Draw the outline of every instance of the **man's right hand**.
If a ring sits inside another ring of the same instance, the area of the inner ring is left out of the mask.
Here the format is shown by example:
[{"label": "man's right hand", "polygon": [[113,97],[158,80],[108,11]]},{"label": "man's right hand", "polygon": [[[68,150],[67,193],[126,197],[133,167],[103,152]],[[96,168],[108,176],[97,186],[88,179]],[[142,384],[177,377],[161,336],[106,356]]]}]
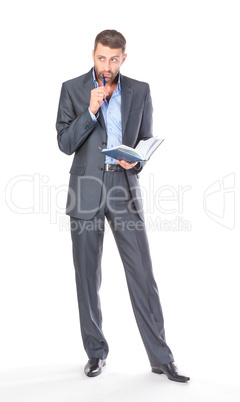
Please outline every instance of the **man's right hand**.
[{"label": "man's right hand", "polygon": [[106,87],[102,86],[96,88],[91,91],[91,95],[89,107],[92,113],[95,114],[99,111],[98,110],[102,105],[104,101],[104,100],[108,95],[108,91]]}]

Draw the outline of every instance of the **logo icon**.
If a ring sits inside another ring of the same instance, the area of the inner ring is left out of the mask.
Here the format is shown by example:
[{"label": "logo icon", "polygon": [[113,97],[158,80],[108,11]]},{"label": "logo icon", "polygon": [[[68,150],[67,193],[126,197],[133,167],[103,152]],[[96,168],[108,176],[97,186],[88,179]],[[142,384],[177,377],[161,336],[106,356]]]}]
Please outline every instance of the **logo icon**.
[{"label": "logo icon", "polygon": [[213,183],[208,187],[204,193],[203,202],[203,207],[205,212],[212,220],[226,228],[231,229],[235,229],[235,173],[230,173],[232,174],[226,176],[219,180]]}]

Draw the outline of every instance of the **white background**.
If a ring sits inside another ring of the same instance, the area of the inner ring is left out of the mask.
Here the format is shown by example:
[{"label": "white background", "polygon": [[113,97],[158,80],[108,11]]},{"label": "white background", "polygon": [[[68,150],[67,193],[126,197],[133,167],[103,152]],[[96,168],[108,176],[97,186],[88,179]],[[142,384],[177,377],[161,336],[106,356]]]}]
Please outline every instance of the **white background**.
[{"label": "white background", "polygon": [[[240,396],[238,366],[239,354],[239,231],[239,120],[240,66],[239,51],[239,1],[158,1],[85,2],[73,0],[63,1],[22,1],[6,1],[1,8],[1,213],[0,344],[1,394],[4,401],[78,401],[107,400],[146,401],[159,396],[165,401],[177,400],[190,401],[238,401]],[[192,378],[190,384],[175,384],[160,376],[153,375],[133,317],[122,266],[110,231],[105,236],[103,263],[103,280],[101,292],[105,334],[110,345],[108,364],[102,376],[89,380],[82,372],[87,359],[81,343],[70,236],[64,211],[71,158],[61,153],[57,147],[55,124],[61,83],[86,72],[92,67],[91,53],[95,37],[102,29],[117,29],[126,36],[128,58],[122,69],[123,74],[150,83],[154,108],[154,134],[166,139],[141,174],[147,222],[155,275],[159,288],[164,313],[167,339],[180,369]],[[166,189],[159,200],[155,196],[158,189]],[[181,188],[187,189],[181,198]],[[164,202],[163,195],[169,196]]]}]

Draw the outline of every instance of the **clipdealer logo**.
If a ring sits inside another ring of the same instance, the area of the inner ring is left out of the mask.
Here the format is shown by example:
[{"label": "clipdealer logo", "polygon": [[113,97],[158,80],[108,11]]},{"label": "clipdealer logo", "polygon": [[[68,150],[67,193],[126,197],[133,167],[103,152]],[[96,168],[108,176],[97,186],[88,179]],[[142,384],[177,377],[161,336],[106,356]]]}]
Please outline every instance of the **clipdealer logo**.
[{"label": "clipdealer logo", "polygon": [[[51,184],[48,176],[37,173],[30,175],[19,175],[12,178],[7,182],[5,193],[5,199],[7,206],[13,213],[22,214],[44,214],[49,216],[51,224],[59,224],[60,230],[64,230],[69,221],[65,215],[65,206],[68,189],[68,184],[63,184],[59,185]],[[154,177],[151,174],[146,188],[141,187],[141,195],[145,206],[146,220],[147,227],[152,230],[175,231],[192,231],[191,220],[185,220],[184,217],[186,210],[185,197],[192,189],[192,185],[175,187],[170,185],[157,186],[154,181]],[[235,173],[231,173],[214,182],[207,187],[203,194],[203,209],[207,216],[214,222],[225,228],[232,230],[235,228]],[[157,210],[157,217],[153,222],[151,216]]]}]

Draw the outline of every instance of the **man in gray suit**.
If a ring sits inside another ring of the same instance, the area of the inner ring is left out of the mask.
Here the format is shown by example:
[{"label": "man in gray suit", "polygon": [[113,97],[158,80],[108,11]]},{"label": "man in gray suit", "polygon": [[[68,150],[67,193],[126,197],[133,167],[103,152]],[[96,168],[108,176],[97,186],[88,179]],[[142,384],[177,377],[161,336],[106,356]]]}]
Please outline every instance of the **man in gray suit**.
[{"label": "man in gray suit", "polygon": [[178,374],[172,353],[165,340],[164,324],[157,286],[153,275],[148,242],[145,229],[138,175],[146,162],[130,163],[123,160],[117,161],[100,153],[99,148],[110,148],[122,144],[134,147],[141,141],[152,137],[152,105],[149,84],[128,78],[120,74],[120,67],[125,61],[127,56],[125,52],[126,41],[122,34],[114,30],[105,30],[96,36],[93,54],[94,67],[86,74],[63,83],[60,97],[57,121],[58,143],[60,150],[69,155],[75,153],[71,170],[66,212],[70,216],[73,253],[81,330],[83,344],[89,359],[85,369],[86,376],[93,377],[99,375],[105,365],[108,352],[108,345],[102,330],[102,317],[99,296],[101,281],[101,262],[104,232],[104,221],[106,216],[112,230],[124,267],[132,305],[137,323],[153,372],[166,375],[171,381],[186,382],[190,378]]}]

